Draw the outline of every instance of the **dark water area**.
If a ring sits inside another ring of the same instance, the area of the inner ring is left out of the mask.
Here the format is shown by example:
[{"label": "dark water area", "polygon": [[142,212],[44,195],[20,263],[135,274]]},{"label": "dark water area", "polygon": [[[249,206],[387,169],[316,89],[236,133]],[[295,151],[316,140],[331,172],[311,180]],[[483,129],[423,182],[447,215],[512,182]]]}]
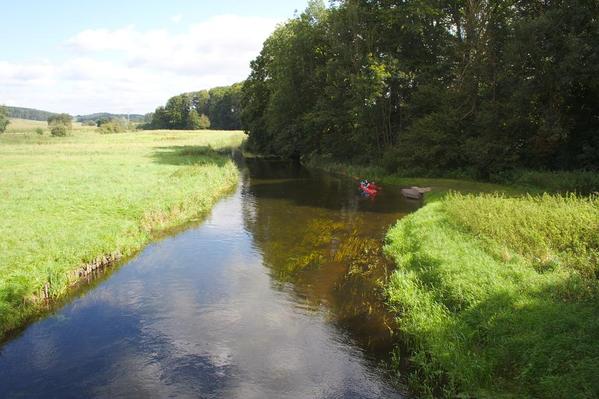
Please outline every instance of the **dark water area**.
[{"label": "dark water area", "polygon": [[296,164],[276,161],[249,161],[242,167],[243,179],[235,193],[219,202],[203,223],[155,243],[49,316],[37,322],[0,348],[0,398],[120,398],[202,397],[207,398],[407,398],[404,387],[384,367],[393,345],[392,319],[381,303],[380,283],[393,267],[381,252],[382,238],[390,225],[420,204],[404,200],[398,190],[387,187],[374,199],[360,197],[355,181],[307,170]]}]

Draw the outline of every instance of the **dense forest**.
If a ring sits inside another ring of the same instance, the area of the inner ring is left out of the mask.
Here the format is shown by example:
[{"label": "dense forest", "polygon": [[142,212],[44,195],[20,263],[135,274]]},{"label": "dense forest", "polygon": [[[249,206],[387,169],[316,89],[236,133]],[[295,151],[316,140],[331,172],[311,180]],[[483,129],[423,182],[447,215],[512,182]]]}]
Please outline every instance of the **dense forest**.
[{"label": "dense forest", "polygon": [[223,130],[241,130],[241,124],[241,82],[230,86],[213,88],[213,89],[181,94],[170,98],[165,105],[157,108],[154,113],[148,116],[150,122],[146,127],[154,129],[188,129],[192,130],[209,128]]},{"label": "dense forest", "polygon": [[50,117],[57,114],[50,112],[28,108],[6,106],[5,109],[9,118],[17,118],[30,120],[45,121]]},{"label": "dense forest", "polygon": [[318,156],[333,160],[349,160],[360,163],[382,162],[388,171],[418,174],[442,174],[452,170],[484,179],[516,168],[599,170],[599,2],[583,0],[560,1],[408,0],[334,0],[327,9],[322,1],[310,1],[306,11],[282,25],[267,39],[260,54],[251,64],[252,71],[243,88],[242,100],[244,129],[249,132],[251,146],[258,151],[292,157]]}]

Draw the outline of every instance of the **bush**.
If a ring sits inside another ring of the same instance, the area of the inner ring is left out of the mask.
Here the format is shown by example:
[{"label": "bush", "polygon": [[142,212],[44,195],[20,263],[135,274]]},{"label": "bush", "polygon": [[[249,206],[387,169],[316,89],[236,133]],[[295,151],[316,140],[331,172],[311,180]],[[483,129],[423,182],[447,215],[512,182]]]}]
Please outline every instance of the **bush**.
[{"label": "bush", "polygon": [[0,106],[0,133],[6,132],[5,131],[10,122],[7,116],[7,113],[5,108]]},{"label": "bush", "polygon": [[209,129],[211,125],[211,124],[210,120],[208,116],[204,114],[203,114],[201,115],[200,115],[198,123],[198,128],[202,130]]},{"label": "bush", "polygon": [[43,135],[44,131],[42,128],[36,128],[35,132],[39,135]]},{"label": "bush", "polygon": [[68,130],[66,126],[62,125],[56,125],[52,127],[50,131],[52,136],[59,137],[63,137],[67,136]]},{"label": "bush", "polygon": [[58,126],[63,125],[66,129],[71,130],[72,128],[72,118],[70,115],[66,114],[62,113],[64,114],[58,114],[50,116],[47,121],[48,121],[48,126],[52,127],[54,126]]},{"label": "bush", "polygon": [[107,134],[122,133],[127,131],[127,125],[125,121],[120,119],[111,119],[109,120],[105,120],[98,122],[99,130],[100,134]]}]

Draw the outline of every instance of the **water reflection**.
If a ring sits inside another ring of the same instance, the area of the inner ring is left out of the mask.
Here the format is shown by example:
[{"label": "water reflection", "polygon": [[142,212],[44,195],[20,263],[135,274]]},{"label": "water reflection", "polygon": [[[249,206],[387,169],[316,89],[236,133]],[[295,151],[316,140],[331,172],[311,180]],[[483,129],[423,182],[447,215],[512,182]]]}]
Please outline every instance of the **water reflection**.
[{"label": "water reflection", "polygon": [[29,327],[21,336],[5,345],[0,352],[0,397],[151,397],[262,398],[266,397],[313,398],[400,398],[398,390],[376,366],[377,352],[384,353],[389,341],[386,317],[375,298],[376,280],[387,267],[379,253],[383,227],[398,217],[403,206],[391,192],[372,203],[357,198],[352,182],[312,174],[294,165],[260,163],[248,165],[253,177],[246,180],[236,193],[216,206],[211,216],[201,226],[154,244],[84,296],[73,301],[53,315]]}]

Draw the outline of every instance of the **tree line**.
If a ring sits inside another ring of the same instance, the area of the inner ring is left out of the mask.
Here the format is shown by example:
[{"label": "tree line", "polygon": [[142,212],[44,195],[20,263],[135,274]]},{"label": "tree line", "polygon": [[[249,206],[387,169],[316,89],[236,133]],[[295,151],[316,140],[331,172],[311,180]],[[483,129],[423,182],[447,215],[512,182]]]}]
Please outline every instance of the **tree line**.
[{"label": "tree line", "polygon": [[45,121],[52,116],[56,114],[54,113],[35,109],[20,107],[4,106],[5,110],[9,118],[15,118],[31,120]]},{"label": "tree line", "polygon": [[241,92],[242,82],[230,86],[213,88],[213,89],[181,94],[170,98],[164,106],[159,106],[154,113],[146,115],[146,123],[144,127],[152,129],[181,129],[192,130],[212,128],[222,130],[241,130]]},{"label": "tree line", "polygon": [[243,127],[249,133],[249,143],[257,151],[291,157],[313,156],[364,163],[382,163],[391,172],[399,171],[418,174],[442,174],[448,171],[461,171],[476,177],[488,177],[514,168],[599,170],[599,2],[585,0],[557,1],[485,0],[334,0],[328,8],[320,1],[311,0],[305,11],[278,28],[266,41],[260,54],[251,64],[251,73],[242,89]]}]

